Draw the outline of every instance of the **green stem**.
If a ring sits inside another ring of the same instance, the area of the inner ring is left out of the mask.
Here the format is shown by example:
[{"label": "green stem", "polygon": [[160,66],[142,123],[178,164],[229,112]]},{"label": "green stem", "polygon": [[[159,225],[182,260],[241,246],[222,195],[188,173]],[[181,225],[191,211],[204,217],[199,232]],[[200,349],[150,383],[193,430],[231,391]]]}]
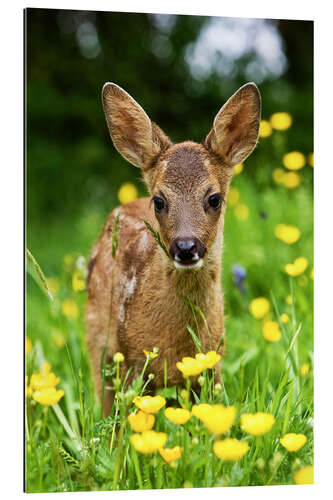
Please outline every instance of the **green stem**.
[{"label": "green stem", "polygon": [[119,445],[117,449],[117,454],[115,470],[112,487],[112,490],[116,490],[120,474],[122,455],[122,444],[124,431],[126,424],[126,419],[124,419],[121,425],[118,438],[119,444]]},{"label": "green stem", "polygon": [[138,456],[136,451],[133,446],[131,449],[131,453],[133,462],[138,483],[140,489],[143,489],[143,484],[141,472],[139,463]]},{"label": "green stem", "polygon": [[209,478],[210,452],[210,435],[208,431],[206,431],[206,441],[205,452],[206,456],[205,467],[205,482],[204,487],[209,487]]},{"label": "green stem", "polygon": [[57,404],[56,404],[52,406],[52,408],[59,421],[62,425],[70,438],[74,440],[75,442],[77,441],[77,437],[76,435],[71,428],[68,422],[59,405]]},{"label": "green stem", "polygon": [[25,414],[25,427],[26,441],[29,442],[30,440],[30,434],[29,430],[28,415],[27,405],[26,403]]},{"label": "green stem", "polygon": [[111,454],[113,449],[113,445],[115,436],[115,429],[117,424],[116,423],[118,415],[119,409],[119,405],[118,398],[116,398],[116,403],[115,418],[115,422],[113,426],[112,434],[110,444],[110,456]]},{"label": "green stem", "polygon": [[266,484],[267,485],[269,485],[274,478],[280,466],[284,460],[284,459],[286,455],[286,453],[285,453],[282,458],[274,469],[269,479]]}]

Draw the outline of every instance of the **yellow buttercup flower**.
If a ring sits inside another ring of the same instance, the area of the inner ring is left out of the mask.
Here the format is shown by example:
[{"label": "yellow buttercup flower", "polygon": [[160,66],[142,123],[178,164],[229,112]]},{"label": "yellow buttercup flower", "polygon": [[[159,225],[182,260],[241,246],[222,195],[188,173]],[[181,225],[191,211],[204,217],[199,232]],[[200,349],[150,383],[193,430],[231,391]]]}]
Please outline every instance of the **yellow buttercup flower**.
[{"label": "yellow buttercup flower", "polygon": [[305,160],[305,156],[301,153],[297,151],[293,151],[288,153],[283,156],[283,164],[287,169],[292,170],[298,170],[304,167],[306,161]]},{"label": "yellow buttercup flower", "polygon": [[64,335],[60,332],[56,330],[54,330],[51,334],[51,336],[52,340],[56,347],[60,349],[64,347],[66,344],[66,339]]},{"label": "yellow buttercup flower", "polygon": [[228,204],[229,204],[232,206],[236,205],[239,200],[240,196],[240,194],[238,189],[234,187],[231,187],[228,194],[227,200]]},{"label": "yellow buttercup flower", "polygon": [[268,341],[271,342],[276,342],[280,340],[281,336],[281,334],[278,323],[274,321],[269,321],[265,322],[262,328],[264,338]]},{"label": "yellow buttercup flower", "polygon": [[56,377],[54,373],[50,372],[34,374],[31,375],[30,384],[33,390],[41,391],[42,390],[48,388],[53,388],[59,383],[60,379]]},{"label": "yellow buttercup flower", "polygon": [[64,263],[67,268],[70,268],[74,263],[74,255],[70,254],[66,254],[64,257]]},{"label": "yellow buttercup flower", "polygon": [[272,176],[274,181],[278,184],[282,184],[284,181],[285,175],[286,175],[285,171],[281,168],[276,168],[273,172]]},{"label": "yellow buttercup flower", "polygon": [[251,313],[254,317],[258,319],[261,319],[268,313],[270,306],[269,300],[264,297],[259,297],[254,299],[253,299],[250,304],[249,309]]},{"label": "yellow buttercup flower", "polygon": [[247,220],[249,215],[249,211],[248,206],[244,204],[238,203],[234,208],[234,213],[237,219],[243,221]]},{"label": "yellow buttercup flower", "polygon": [[177,362],[176,365],[178,369],[182,372],[184,377],[195,376],[199,374],[206,369],[205,363],[201,360],[189,357],[184,357],[181,362]]},{"label": "yellow buttercup flower", "polygon": [[165,398],[159,395],[155,396],[138,396],[134,398],[134,403],[138,408],[147,413],[151,413],[154,414],[158,412],[166,403],[166,402]]},{"label": "yellow buttercup flower", "polygon": [[48,387],[38,391],[34,392],[32,396],[35,401],[45,406],[52,406],[58,403],[59,401],[64,395],[65,394],[63,390],[58,390],[54,387]]},{"label": "yellow buttercup flower", "polygon": [[79,310],[77,304],[73,301],[69,299],[66,299],[62,304],[62,314],[68,318],[72,319],[76,319],[77,318],[79,314]]},{"label": "yellow buttercup flower", "polygon": [[180,408],[174,408],[168,407],[164,412],[166,418],[175,424],[182,425],[186,423],[190,418],[191,417],[191,413],[186,409]]},{"label": "yellow buttercup flower", "polygon": [[119,201],[123,204],[131,202],[137,199],[138,197],[138,191],[135,185],[131,183],[128,182],[123,184],[120,188],[118,192],[118,197]]},{"label": "yellow buttercup flower", "polygon": [[27,397],[31,397],[33,393],[33,388],[32,390],[31,384],[28,384],[28,377],[26,374],[25,379],[25,396]]},{"label": "yellow buttercup flower", "polygon": [[295,263],[290,263],[285,266],[285,272],[289,275],[293,277],[303,274],[308,266],[308,260],[304,257],[299,257],[293,262]]},{"label": "yellow buttercup flower", "polygon": [[229,430],[232,426],[235,420],[236,410],[234,406],[226,407],[222,405],[215,405],[202,404],[198,405],[194,405],[191,413],[201,420],[212,434],[223,434]]},{"label": "yellow buttercup flower", "polygon": [[154,453],[160,449],[164,446],[167,440],[167,434],[158,432],[151,430],[145,431],[141,434],[134,434],[130,437],[130,441],[134,448],[141,453],[146,454]]},{"label": "yellow buttercup flower", "polygon": [[271,135],[272,133],[272,127],[269,121],[265,120],[261,120],[259,130],[259,135],[261,138],[265,138]]},{"label": "yellow buttercup flower", "polygon": [[144,349],[143,351],[147,358],[153,359],[157,357],[158,355],[158,351],[148,351]]},{"label": "yellow buttercup flower", "polygon": [[299,174],[295,172],[289,172],[284,175],[282,183],[288,188],[291,189],[293,189],[299,186],[301,182],[301,178]]},{"label": "yellow buttercup flower", "polygon": [[45,374],[45,375],[51,372],[51,365],[48,361],[44,361],[42,365],[41,373]]},{"label": "yellow buttercup flower", "polygon": [[288,433],[283,436],[280,440],[281,445],[288,451],[291,452],[295,452],[299,450],[303,447],[307,440],[306,436],[303,434]]},{"label": "yellow buttercup flower", "polygon": [[241,163],[234,166],[234,174],[236,175],[240,174],[243,170],[243,164]]},{"label": "yellow buttercup flower", "polygon": [[225,461],[234,461],[238,460],[244,456],[247,452],[249,448],[248,442],[244,441],[239,441],[235,439],[227,438],[227,439],[215,441],[213,448],[215,455],[219,458]]},{"label": "yellow buttercup flower", "polygon": [[309,363],[305,363],[301,365],[300,370],[300,375],[304,377],[308,375],[310,370],[310,366]]},{"label": "yellow buttercup flower", "polygon": [[191,413],[195,416],[201,420],[203,420],[205,417],[209,412],[211,409],[211,405],[206,403],[202,403],[198,405],[193,405]]},{"label": "yellow buttercup flower", "polygon": [[278,224],[275,228],[274,232],[276,237],[282,241],[287,244],[293,244],[298,241],[301,235],[300,231],[297,227],[289,225],[283,224]]},{"label": "yellow buttercup flower", "polygon": [[31,353],[32,349],[32,344],[31,340],[27,337],[26,336],[25,345],[25,351],[27,355]]},{"label": "yellow buttercup flower", "polygon": [[301,469],[300,469],[294,473],[294,482],[299,485],[309,484],[313,484],[314,482],[314,469],[313,465],[309,465],[305,467]]},{"label": "yellow buttercup flower", "polygon": [[175,448],[162,448],[158,450],[160,454],[167,463],[171,463],[180,458],[182,453],[182,448],[178,446],[173,447]]},{"label": "yellow buttercup flower", "polygon": [[314,279],[314,269],[311,270],[309,275],[312,280]]},{"label": "yellow buttercup flower", "polygon": [[76,269],[73,274],[72,281],[72,287],[74,291],[79,292],[85,290],[86,286],[86,283],[84,274],[81,269]]},{"label": "yellow buttercup flower", "polygon": [[276,130],[283,131],[288,129],[292,124],[292,118],[290,114],[286,112],[279,112],[272,114],[270,118],[270,123],[272,127]]},{"label": "yellow buttercup flower", "polygon": [[216,351],[210,351],[206,354],[200,353],[196,354],[195,358],[198,360],[201,360],[204,364],[206,368],[211,369],[219,362],[221,358],[221,354],[216,353]]},{"label": "yellow buttercup flower", "polygon": [[314,167],[314,154],[312,153],[311,152],[308,156],[307,160],[309,165],[312,167]]},{"label": "yellow buttercup flower", "polygon": [[290,296],[289,294],[286,298],[286,302],[288,305],[292,305],[293,301],[291,294]]},{"label": "yellow buttercup flower", "polygon": [[281,313],[280,319],[283,324],[285,324],[289,322],[289,318],[288,314],[284,313],[282,315]]},{"label": "yellow buttercup flower", "polygon": [[250,434],[255,436],[259,436],[264,434],[268,432],[272,427],[275,421],[274,416],[268,413],[258,412],[254,414],[243,414],[240,421],[242,430]]},{"label": "yellow buttercup flower", "polygon": [[128,420],[132,429],[136,432],[142,432],[151,430],[153,428],[155,421],[155,416],[144,412],[140,410],[135,414],[133,413],[128,416]]},{"label": "yellow buttercup flower", "polygon": [[113,357],[113,361],[116,363],[122,363],[124,360],[124,355],[120,352],[116,352]]}]

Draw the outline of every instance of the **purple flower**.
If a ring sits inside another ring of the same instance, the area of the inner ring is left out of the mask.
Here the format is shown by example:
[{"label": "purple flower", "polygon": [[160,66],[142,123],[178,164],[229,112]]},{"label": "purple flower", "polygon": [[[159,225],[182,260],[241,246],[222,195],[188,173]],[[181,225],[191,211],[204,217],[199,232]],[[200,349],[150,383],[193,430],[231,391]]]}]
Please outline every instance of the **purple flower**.
[{"label": "purple flower", "polygon": [[244,281],[247,275],[247,273],[246,269],[238,264],[233,264],[232,269],[234,280],[233,280],[235,285],[237,286],[241,293],[245,293],[246,289],[246,285],[245,285]]}]

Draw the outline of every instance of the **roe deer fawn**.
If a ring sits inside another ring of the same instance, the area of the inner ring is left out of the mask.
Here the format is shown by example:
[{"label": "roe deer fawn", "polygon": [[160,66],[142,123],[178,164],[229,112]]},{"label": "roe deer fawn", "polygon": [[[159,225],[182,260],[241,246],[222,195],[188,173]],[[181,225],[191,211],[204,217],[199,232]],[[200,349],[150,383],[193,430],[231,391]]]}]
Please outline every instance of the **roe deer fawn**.
[{"label": "roe deer fawn", "polygon": [[[144,349],[151,351],[155,345],[159,348],[159,356],[151,362],[149,370],[156,374],[153,383],[156,388],[163,385],[163,362],[167,361],[168,383],[177,385],[184,379],[176,367],[176,361],[196,353],[195,346],[187,329],[193,318],[190,308],[183,301],[184,296],[203,311],[207,323],[198,317],[203,353],[217,348],[219,340],[224,332],[221,280],[221,261],[224,218],[228,191],[233,173],[233,166],[243,161],[253,150],[257,143],[261,109],[260,93],[254,83],[245,84],[225,103],[216,116],[211,130],[202,144],[189,141],[174,144],[148,116],[136,101],[115,83],[105,83],[102,94],[103,105],[110,134],[115,147],[124,158],[140,169],[152,198],[142,198],[119,207],[111,213],[97,242],[92,250],[87,281],[88,289],[88,302],[86,316],[88,339],[96,390],[101,394],[101,356],[105,346],[107,362],[117,350],[125,355],[125,368],[133,367],[132,378],[141,372],[145,359]],[[163,251],[145,225],[144,219],[159,232],[163,243],[170,253],[170,259]],[[115,223],[116,214],[119,214],[118,248],[113,258],[112,254],[112,233]],[[105,414],[109,412],[112,399],[110,391],[106,391]]]}]

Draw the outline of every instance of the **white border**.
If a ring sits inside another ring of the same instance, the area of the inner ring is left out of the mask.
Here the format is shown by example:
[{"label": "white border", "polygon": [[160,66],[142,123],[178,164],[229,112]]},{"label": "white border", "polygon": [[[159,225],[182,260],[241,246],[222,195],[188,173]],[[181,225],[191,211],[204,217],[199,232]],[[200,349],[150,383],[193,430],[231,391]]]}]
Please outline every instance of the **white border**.
[{"label": "white border", "polygon": [[[19,498],[23,497],[22,464],[23,448],[22,355],[22,256],[23,240],[22,236],[23,206],[22,157],[22,112],[23,102],[22,85],[23,7],[79,9],[132,12],[149,12],[286,19],[315,19],[316,42],[315,47],[315,211],[316,218],[315,239],[315,289],[316,293],[315,338],[315,386],[315,470],[316,484],[311,486],[250,487],[217,489],[143,491],[135,493],[135,498],[168,498],[170,494],[175,498],[195,498],[206,494],[213,498],[225,496],[229,499],[239,498],[256,499],[266,498],[268,493],[272,499],[297,495],[304,499],[311,498],[316,494],[326,499],[332,488],[332,463],[330,458],[332,446],[332,354],[332,254],[332,194],[333,184],[331,152],[332,134],[332,32],[329,2],[311,2],[304,0],[281,0],[273,2],[255,0],[234,2],[206,1],[194,6],[193,1],[177,0],[162,1],[158,0],[85,1],[51,0],[24,2],[19,0],[3,5],[1,11],[1,125],[1,236],[1,311],[5,321],[1,322],[2,345],[1,378],[2,385],[1,398],[1,492],[4,497]],[[115,498],[133,498],[133,492],[104,492],[99,495],[111,495]],[[70,497],[91,498],[93,493],[72,493]],[[55,494],[41,494],[48,498]],[[61,494],[57,494],[56,498],[66,498]]]}]

